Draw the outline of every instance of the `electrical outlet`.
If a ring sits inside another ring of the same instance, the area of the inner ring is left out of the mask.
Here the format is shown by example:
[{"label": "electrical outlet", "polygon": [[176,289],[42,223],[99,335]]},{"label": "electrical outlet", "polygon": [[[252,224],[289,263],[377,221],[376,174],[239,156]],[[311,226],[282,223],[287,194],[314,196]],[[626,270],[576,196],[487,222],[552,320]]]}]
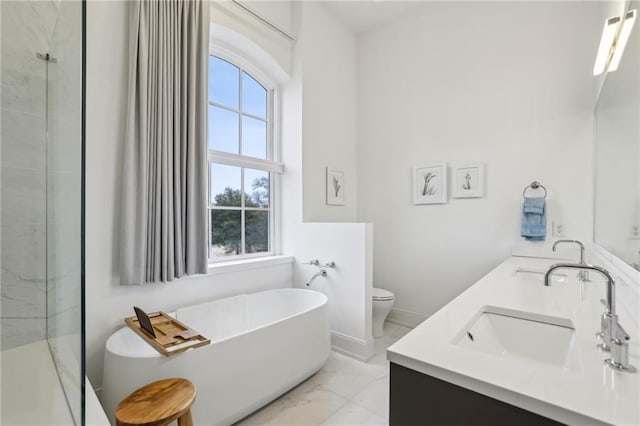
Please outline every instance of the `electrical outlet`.
[{"label": "electrical outlet", "polygon": [[632,224],[631,227],[630,239],[633,240],[640,240],[640,224]]},{"label": "electrical outlet", "polygon": [[559,222],[553,221],[552,224],[552,236],[557,237],[564,237],[565,233],[563,224]]}]

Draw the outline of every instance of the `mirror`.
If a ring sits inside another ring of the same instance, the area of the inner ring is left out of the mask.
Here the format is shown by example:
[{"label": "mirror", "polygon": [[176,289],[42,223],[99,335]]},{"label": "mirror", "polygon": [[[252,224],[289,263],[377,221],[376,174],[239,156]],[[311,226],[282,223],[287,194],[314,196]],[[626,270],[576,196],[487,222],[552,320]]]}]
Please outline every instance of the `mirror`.
[{"label": "mirror", "polygon": [[[596,106],[595,200],[594,239],[596,243],[635,268],[640,269],[640,37],[640,21],[635,23],[617,72],[608,72]],[[628,10],[640,8],[640,2],[632,1]]]}]

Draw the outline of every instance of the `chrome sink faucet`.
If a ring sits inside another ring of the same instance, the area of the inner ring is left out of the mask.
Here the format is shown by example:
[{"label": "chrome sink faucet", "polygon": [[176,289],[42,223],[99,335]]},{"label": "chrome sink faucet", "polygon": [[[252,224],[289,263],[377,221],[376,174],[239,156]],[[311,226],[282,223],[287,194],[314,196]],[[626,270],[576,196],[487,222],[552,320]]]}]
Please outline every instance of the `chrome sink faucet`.
[{"label": "chrome sink faucet", "polygon": [[628,341],[630,337],[618,322],[618,318],[615,307],[615,281],[611,274],[605,269],[595,265],[584,264],[558,263],[551,266],[546,272],[544,278],[544,286],[550,286],[550,277],[554,270],[564,268],[575,269],[592,270],[597,272],[604,276],[607,280],[607,288],[606,311],[601,317],[601,332],[602,342],[598,347],[603,350],[611,352],[612,357],[604,361],[610,367],[621,371],[632,372],[636,371],[635,367],[629,364],[628,359]]},{"label": "chrome sink faucet", "polygon": [[556,249],[556,246],[561,243],[573,243],[579,245],[580,249],[580,264],[584,265],[585,264],[584,257],[584,251],[585,251],[583,243],[578,240],[561,239],[554,242],[552,249],[555,253]]},{"label": "chrome sink faucet", "polygon": [[[584,254],[585,250],[584,245],[581,241],[577,240],[561,239],[563,240],[556,240],[552,247],[552,251],[555,252],[556,250],[556,246],[561,243],[572,243],[577,244],[580,248],[580,258],[579,265],[585,265]],[[583,269],[578,272],[577,278],[581,281],[585,282],[589,281],[588,271]]]}]

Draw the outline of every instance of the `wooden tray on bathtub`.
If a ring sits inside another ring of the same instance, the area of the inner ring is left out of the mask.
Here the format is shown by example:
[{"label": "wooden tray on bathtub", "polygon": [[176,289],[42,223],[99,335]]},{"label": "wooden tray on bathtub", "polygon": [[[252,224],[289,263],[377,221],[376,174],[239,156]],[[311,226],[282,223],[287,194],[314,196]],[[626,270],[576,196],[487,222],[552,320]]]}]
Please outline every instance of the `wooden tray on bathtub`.
[{"label": "wooden tray on bathtub", "polygon": [[129,327],[160,353],[166,356],[171,356],[193,348],[204,346],[210,344],[210,339],[203,336],[196,331],[183,324],[165,313],[160,311],[148,314],[152,326],[156,335],[155,339],[141,327],[137,317],[128,317],[123,320]]}]

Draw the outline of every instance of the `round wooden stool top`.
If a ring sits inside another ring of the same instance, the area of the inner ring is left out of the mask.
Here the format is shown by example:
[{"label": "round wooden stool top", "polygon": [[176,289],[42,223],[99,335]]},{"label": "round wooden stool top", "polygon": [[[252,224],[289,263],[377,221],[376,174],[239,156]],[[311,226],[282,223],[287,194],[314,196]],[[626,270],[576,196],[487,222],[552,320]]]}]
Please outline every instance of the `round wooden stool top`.
[{"label": "round wooden stool top", "polygon": [[118,406],[116,410],[116,422],[118,426],[161,426],[169,423],[184,416],[184,422],[179,420],[179,424],[191,424],[190,408],[195,399],[196,393],[195,387],[190,381],[180,378],[169,378],[148,384],[138,389],[125,398]]}]

